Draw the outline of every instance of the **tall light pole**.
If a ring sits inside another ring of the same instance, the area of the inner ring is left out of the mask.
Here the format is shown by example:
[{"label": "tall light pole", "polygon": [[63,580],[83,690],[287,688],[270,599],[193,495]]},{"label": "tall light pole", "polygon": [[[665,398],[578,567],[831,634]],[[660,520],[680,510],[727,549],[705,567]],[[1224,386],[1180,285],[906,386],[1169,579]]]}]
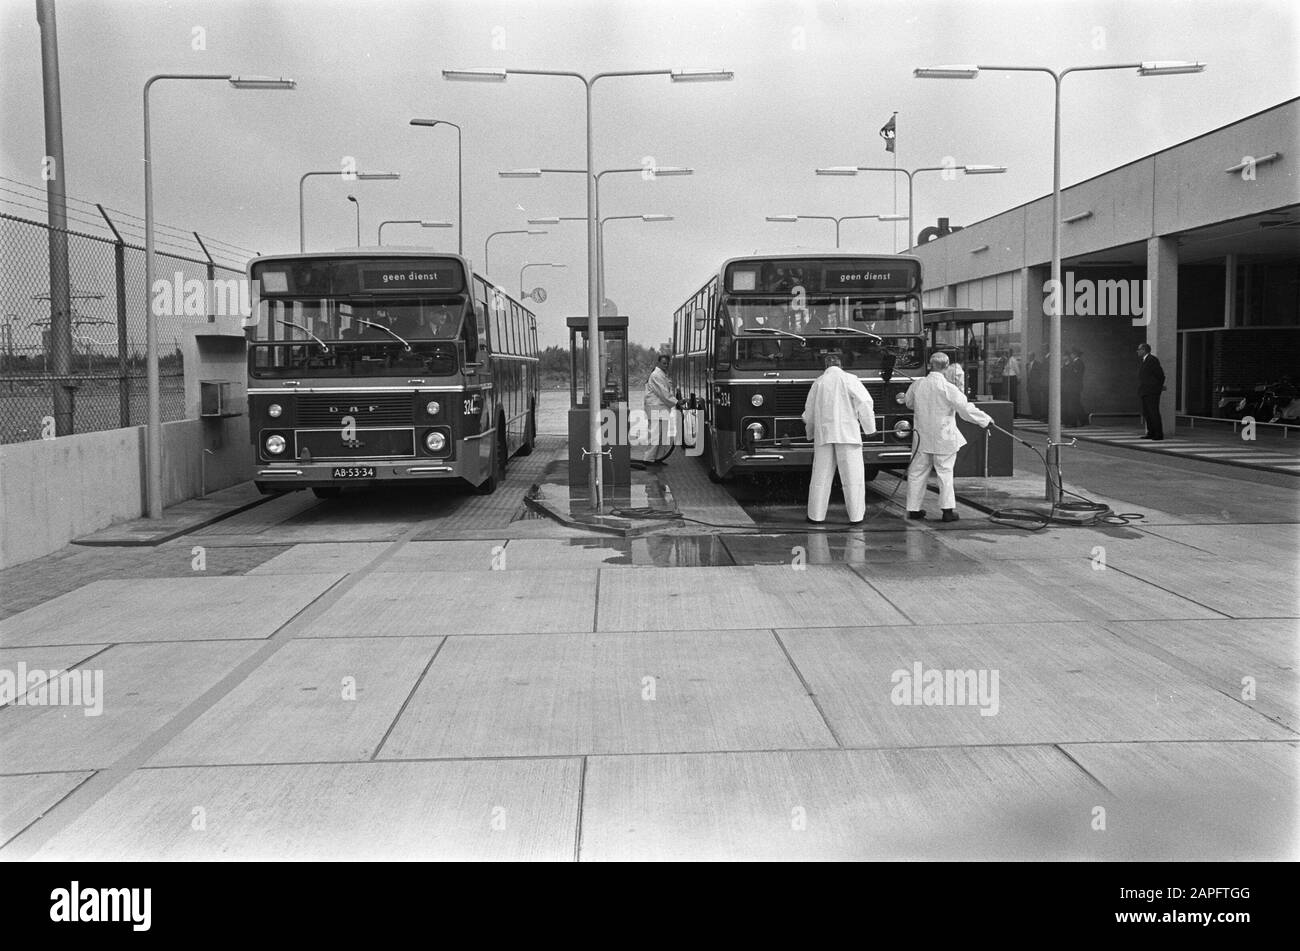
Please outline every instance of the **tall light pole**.
[{"label": "tall light pole", "polygon": [[626,215],[606,216],[599,221],[599,251],[598,260],[599,284],[602,308],[605,302],[604,231],[606,222],[620,220],[638,220],[649,223],[654,222],[665,222],[674,220],[673,216],[665,214],[641,214],[637,215]]},{"label": "tall light pole", "polygon": [[292,79],[235,76],[231,74],[155,74],[146,81],[143,88],[146,259],[145,264],[146,346],[147,423],[146,480],[146,499],[149,519],[161,518],[163,511],[160,390],[158,359],[157,315],[153,313],[152,292],[155,250],[154,245],[153,196],[149,94],[154,83],[163,80],[193,80],[226,81],[237,89],[285,90],[294,88],[296,84]]},{"label": "tall light pole", "polygon": [[920,172],[951,172],[959,170],[967,175],[1000,174],[1007,172],[1006,166],[992,165],[977,165],[968,164],[922,167],[911,170],[889,167],[835,166],[815,169],[817,175],[826,176],[852,176],[861,171],[888,172],[905,175],[908,183],[908,251],[915,245],[915,233],[913,219],[913,177]]},{"label": "tall light pole", "polygon": [[410,125],[432,128],[440,124],[455,128],[457,136],[457,187],[458,209],[458,253],[463,256],[464,252],[463,205],[463,166],[462,129],[458,124],[439,119],[414,118],[410,120]]},{"label": "tall light pole", "polygon": [[[599,193],[600,181],[603,176],[613,174],[639,174],[648,180],[662,177],[685,176],[693,175],[693,168],[675,166],[642,166],[634,168],[605,169],[597,173],[595,177],[594,203],[595,215],[599,221]],[[522,168],[498,172],[499,176],[505,178],[538,178],[545,174],[585,174],[585,170],[577,169],[558,169]],[[598,238],[596,251],[597,297],[600,307],[604,307],[605,295],[604,290],[603,241]]]},{"label": "tall light pole", "polygon": [[1054,122],[1051,260],[1051,288],[1055,290],[1048,298],[1050,360],[1049,365],[1049,424],[1046,484],[1046,500],[1056,503],[1061,500],[1059,468],[1059,446],[1061,439],[1061,317],[1060,298],[1062,293],[1060,248],[1061,230],[1060,208],[1061,148],[1061,82],[1066,75],[1073,72],[1125,69],[1136,69],[1140,76],[1164,75],[1202,72],[1205,67],[1203,63],[1184,61],[1165,61],[1072,67],[1057,71],[1047,67],[960,65],[916,68],[913,73],[916,78],[959,79],[976,79],[981,70],[1027,72],[1042,72],[1051,76],[1054,83]]},{"label": "tall light pole", "polygon": [[495,68],[471,69],[445,69],[441,72],[446,80],[504,82],[510,74],[574,78],[584,84],[585,98],[588,244],[588,332],[589,338],[587,403],[590,417],[589,446],[583,450],[590,457],[593,505],[597,513],[603,509],[602,440],[598,399],[600,392],[599,304],[596,267],[597,223],[594,166],[594,145],[592,119],[592,89],[600,79],[623,77],[667,75],[675,82],[730,80],[733,75],[730,71],[669,69],[604,72],[588,77],[578,72]]},{"label": "tall light pole", "polygon": [[520,270],[520,295],[521,299],[528,299],[531,295],[525,292],[524,285],[524,274],[527,269],[540,267],[564,269],[567,268],[567,264],[547,262],[539,262],[535,263],[525,263]]},{"label": "tall light pole", "polygon": [[450,228],[454,226],[451,222],[414,219],[392,219],[382,221],[378,227],[377,234],[377,244],[382,247],[382,232],[384,227],[388,225],[404,224],[407,225],[418,225],[424,228]]},{"label": "tall light pole", "polygon": [[489,247],[492,239],[500,235],[517,234],[521,234],[533,236],[547,234],[548,232],[544,230],[534,229],[511,229],[495,231],[488,235],[484,243],[484,275],[490,278],[489,261]]},{"label": "tall light pole", "polygon": [[835,222],[835,245],[838,250],[841,244],[841,222],[852,220],[870,220],[893,221],[907,220],[907,216],[899,214],[883,214],[877,215],[825,216],[815,215],[773,215],[765,216],[766,222],[779,223],[794,223],[800,220],[819,220]]},{"label": "tall light pole", "polygon": [[355,196],[349,194],[346,199],[355,205],[356,209],[356,243],[357,247],[361,247],[361,235],[360,212],[359,202]]},{"label": "tall light pole", "polygon": [[303,174],[300,178],[299,188],[300,252],[305,252],[305,223],[304,200],[304,185],[307,178],[314,176],[335,176],[342,177],[346,180],[400,180],[400,173],[390,172],[349,172],[329,170],[327,171],[310,171]]}]

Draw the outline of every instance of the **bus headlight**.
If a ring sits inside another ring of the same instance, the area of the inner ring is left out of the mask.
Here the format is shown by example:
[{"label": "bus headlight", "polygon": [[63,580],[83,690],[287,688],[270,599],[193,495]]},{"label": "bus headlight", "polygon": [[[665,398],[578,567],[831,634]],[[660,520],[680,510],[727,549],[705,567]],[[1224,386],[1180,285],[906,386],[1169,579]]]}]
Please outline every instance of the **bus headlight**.
[{"label": "bus headlight", "polygon": [[765,428],[762,423],[756,422],[751,422],[746,428],[746,432],[748,437],[751,442],[755,442],[764,438],[765,432]]},{"label": "bus headlight", "polygon": [[895,394],[895,402],[900,405],[905,404],[906,393],[902,391]]},{"label": "bus headlight", "polygon": [[281,416],[283,411],[281,405],[276,403],[273,403],[269,405],[267,412],[269,416],[273,418],[277,418]]},{"label": "bus headlight", "polygon": [[896,437],[900,438],[906,438],[909,434],[911,430],[911,425],[909,421],[905,419],[897,420],[893,427],[893,431]]},{"label": "bus headlight", "polygon": [[765,401],[762,394],[756,394],[751,397],[751,405],[757,408],[763,406]]},{"label": "bus headlight", "polygon": [[440,452],[446,447],[446,438],[441,432],[433,431],[426,435],[425,440],[425,444],[429,451],[435,453]]},{"label": "bus headlight", "polygon": [[441,406],[437,401],[429,401],[426,405],[426,412],[431,416],[435,416],[440,412]]},{"label": "bus headlight", "polygon": [[266,438],[265,445],[266,450],[269,454],[276,455],[283,453],[286,445],[285,439],[276,433]]}]

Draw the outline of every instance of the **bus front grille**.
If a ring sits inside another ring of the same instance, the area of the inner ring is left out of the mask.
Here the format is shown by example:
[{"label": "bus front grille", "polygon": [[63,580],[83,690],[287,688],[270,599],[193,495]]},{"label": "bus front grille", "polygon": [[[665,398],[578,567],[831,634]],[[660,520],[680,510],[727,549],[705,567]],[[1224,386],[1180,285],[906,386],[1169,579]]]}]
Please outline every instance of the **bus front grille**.
[{"label": "bus front grille", "polygon": [[342,427],[345,417],[351,417],[357,427],[412,424],[413,404],[411,394],[369,394],[368,393],[304,394],[297,398],[297,424],[306,427]]},{"label": "bus front grille", "polygon": [[[771,410],[775,416],[802,416],[812,383],[799,383],[797,384],[782,384],[774,387]],[[885,384],[879,381],[869,381],[864,384],[872,400],[877,413],[883,412]]]}]

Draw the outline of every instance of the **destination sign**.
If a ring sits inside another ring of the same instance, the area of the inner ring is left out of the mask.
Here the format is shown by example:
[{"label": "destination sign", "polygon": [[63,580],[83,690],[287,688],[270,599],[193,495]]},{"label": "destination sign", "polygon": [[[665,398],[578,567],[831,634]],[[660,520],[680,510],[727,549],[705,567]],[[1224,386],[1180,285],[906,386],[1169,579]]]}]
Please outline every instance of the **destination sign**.
[{"label": "destination sign", "polygon": [[457,291],[460,287],[459,270],[451,261],[440,265],[423,264],[395,266],[361,266],[360,288],[367,291],[412,290]]},{"label": "destination sign", "polygon": [[906,294],[918,291],[920,280],[918,263],[886,259],[811,259],[789,258],[785,259],[756,259],[731,262],[727,269],[724,282],[728,291],[744,293],[783,294],[795,293],[800,287],[806,293],[883,293]]},{"label": "destination sign", "polygon": [[848,291],[907,291],[912,289],[915,273],[913,269],[901,267],[826,267],[824,279],[824,288],[829,291],[843,290]]}]

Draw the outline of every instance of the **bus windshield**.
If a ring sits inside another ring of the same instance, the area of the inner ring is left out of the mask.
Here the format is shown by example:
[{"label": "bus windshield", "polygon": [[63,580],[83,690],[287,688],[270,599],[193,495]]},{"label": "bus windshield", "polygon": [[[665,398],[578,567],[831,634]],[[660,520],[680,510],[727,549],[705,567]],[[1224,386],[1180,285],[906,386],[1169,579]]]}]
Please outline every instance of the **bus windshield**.
[{"label": "bus windshield", "polygon": [[465,301],[459,296],[448,299],[403,298],[391,299],[279,298],[259,301],[256,324],[249,328],[250,372],[255,378],[445,375],[457,372],[457,340],[461,333]]},{"label": "bus windshield", "polygon": [[435,299],[425,298],[344,299],[326,298],[279,298],[259,301],[256,324],[251,328],[251,342],[310,341],[314,338],[325,341],[351,342],[402,339],[406,341],[444,339],[455,339],[459,334],[466,300],[460,295],[450,298]]},{"label": "bus windshield", "polygon": [[723,316],[733,333],[743,336],[753,332],[769,336],[773,330],[804,335],[832,331],[843,337],[870,335],[880,337],[921,335],[921,319],[919,301],[913,295],[894,298],[833,296],[787,296],[751,296],[726,298],[723,305]]}]

